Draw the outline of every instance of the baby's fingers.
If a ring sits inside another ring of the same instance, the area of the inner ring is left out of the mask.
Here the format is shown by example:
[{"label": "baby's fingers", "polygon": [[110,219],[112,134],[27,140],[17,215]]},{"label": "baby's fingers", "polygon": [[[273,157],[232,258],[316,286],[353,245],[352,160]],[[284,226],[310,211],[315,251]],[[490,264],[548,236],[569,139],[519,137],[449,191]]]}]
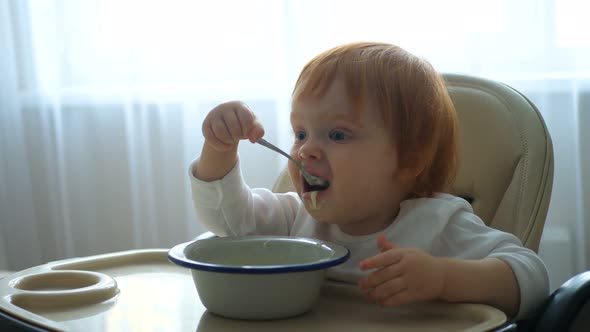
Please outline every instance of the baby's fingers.
[{"label": "baby's fingers", "polygon": [[399,264],[396,264],[381,268],[374,272],[359,280],[358,284],[360,288],[364,290],[371,289],[378,287],[381,285],[386,283],[393,279],[396,279],[403,275],[403,268]]},{"label": "baby's fingers", "polygon": [[202,129],[206,142],[218,151],[226,151],[237,146],[241,139],[248,139],[253,142],[264,135],[264,129],[252,111],[244,103],[237,101],[233,101],[217,105],[208,115],[203,123]]},{"label": "baby's fingers", "polygon": [[240,126],[242,130],[241,134],[241,138],[246,138],[254,144],[259,138],[263,137],[265,132],[263,127],[259,120],[256,117],[254,113],[248,110],[248,112],[237,112],[236,115],[239,120]]},{"label": "baby's fingers", "polygon": [[407,288],[403,279],[404,278],[394,278],[388,280],[377,287],[367,292],[367,297],[371,300],[376,302],[382,304],[388,299],[392,297],[401,292],[404,292]]},{"label": "baby's fingers", "polygon": [[366,270],[379,268],[384,267],[398,263],[402,259],[403,255],[402,251],[397,249],[393,249],[381,253],[363,260],[359,264],[361,270]]},{"label": "baby's fingers", "polygon": [[[239,140],[245,138],[243,126],[245,126],[241,123],[239,113],[250,112],[248,111],[238,110],[234,109],[233,112],[225,112],[221,114],[222,121],[226,128],[229,135],[228,138],[226,135],[225,137],[229,142],[235,144],[239,142]],[[224,131],[219,132],[224,134]]]},{"label": "baby's fingers", "polygon": [[395,249],[396,247],[393,243],[389,242],[383,234],[380,234],[377,238],[377,244],[380,251],[380,252],[384,252],[391,249]]},{"label": "baby's fingers", "polygon": [[235,144],[231,138],[231,134],[223,121],[222,117],[210,117],[204,122],[202,127],[203,135],[207,143],[217,150],[220,151],[225,151],[231,149]]}]

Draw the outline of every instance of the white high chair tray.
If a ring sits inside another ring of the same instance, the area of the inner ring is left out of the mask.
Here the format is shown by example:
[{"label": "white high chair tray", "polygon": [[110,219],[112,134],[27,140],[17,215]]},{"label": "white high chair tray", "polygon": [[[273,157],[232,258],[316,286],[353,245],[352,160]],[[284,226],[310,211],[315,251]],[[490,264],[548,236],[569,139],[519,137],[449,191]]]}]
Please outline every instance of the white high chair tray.
[{"label": "white high chair tray", "polygon": [[394,308],[381,308],[366,301],[356,286],[327,281],[323,288],[321,296],[311,311],[293,318],[270,321],[249,321],[228,319],[209,313],[200,301],[189,270],[168,262],[166,249],[130,251],[52,262],[11,274],[0,280],[0,312],[20,322],[27,323],[51,331],[268,331],[424,331],[428,330],[445,331],[485,331],[501,326],[506,320],[505,314],[499,310],[489,306],[477,304],[422,303]]}]

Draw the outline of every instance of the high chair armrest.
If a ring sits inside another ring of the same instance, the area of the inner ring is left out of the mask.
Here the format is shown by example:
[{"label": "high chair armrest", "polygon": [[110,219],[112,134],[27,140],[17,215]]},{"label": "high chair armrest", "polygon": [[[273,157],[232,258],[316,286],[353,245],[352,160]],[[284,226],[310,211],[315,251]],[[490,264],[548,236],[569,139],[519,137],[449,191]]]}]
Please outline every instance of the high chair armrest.
[{"label": "high chair armrest", "polygon": [[590,331],[590,271],[586,271],[571,278],[551,294],[544,307],[541,311],[539,320],[536,322],[533,330],[538,332],[553,331]]},{"label": "high chair armrest", "polygon": [[217,237],[214,233],[208,231],[206,232],[205,232],[196,237],[195,240],[200,240],[212,238]]}]

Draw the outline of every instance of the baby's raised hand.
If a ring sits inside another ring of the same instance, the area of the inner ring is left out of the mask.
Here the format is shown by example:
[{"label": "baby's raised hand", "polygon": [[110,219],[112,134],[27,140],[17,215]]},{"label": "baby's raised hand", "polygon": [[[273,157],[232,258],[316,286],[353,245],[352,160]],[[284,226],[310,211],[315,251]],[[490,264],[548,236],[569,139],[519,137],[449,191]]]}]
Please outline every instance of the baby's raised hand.
[{"label": "baby's raised hand", "polygon": [[382,253],[359,262],[361,270],[376,270],[359,281],[359,287],[366,293],[367,297],[383,306],[395,306],[407,303],[431,300],[439,298],[444,288],[444,268],[440,260],[421,250],[410,248],[397,248],[391,243],[381,234],[377,239],[377,245]]},{"label": "baby's raised hand", "polygon": [[211,110],[205,119],[202,126],[202,130],[206,143],[218,151],[228,151],[236,147],[241,139],[247,139],[254,143],[264,135],[264,129],[261,123],[257,119],[255,115],[245,103],[237,101],[233,101],[221,104]]}]

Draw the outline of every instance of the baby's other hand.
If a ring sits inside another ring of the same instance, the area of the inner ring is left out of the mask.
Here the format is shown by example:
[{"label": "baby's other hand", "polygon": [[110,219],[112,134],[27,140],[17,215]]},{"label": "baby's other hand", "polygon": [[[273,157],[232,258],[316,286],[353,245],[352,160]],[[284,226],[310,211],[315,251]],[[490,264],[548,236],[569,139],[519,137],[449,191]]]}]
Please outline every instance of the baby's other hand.
[{"label": "baby's other hand", "polygon": [[247,139],[253,143],[264,135],[264,129],[261,123],[257,119],[255,115],[244,102],[237,101],[224,103],[219,105],[210,111],[203,123],[202,130],[206,143],[218,151],[228,151],[236,147],[241,139]]},{"label": "baby's other hand", "polygon": [[379,235],[377,239],[377,245],[382,253],[359,262],[361,270],[368,270],[375,269],[375,271],[359,281],[359,287],[366,293],[367,298],[378,303],[383,306],[396,306],[407,303],[432,300],[439,298],[443,290],[445,277],[444,266],[440,260],[421,250],[410,248],[397,248],[391,243],[387,241],[383,235]]}]

